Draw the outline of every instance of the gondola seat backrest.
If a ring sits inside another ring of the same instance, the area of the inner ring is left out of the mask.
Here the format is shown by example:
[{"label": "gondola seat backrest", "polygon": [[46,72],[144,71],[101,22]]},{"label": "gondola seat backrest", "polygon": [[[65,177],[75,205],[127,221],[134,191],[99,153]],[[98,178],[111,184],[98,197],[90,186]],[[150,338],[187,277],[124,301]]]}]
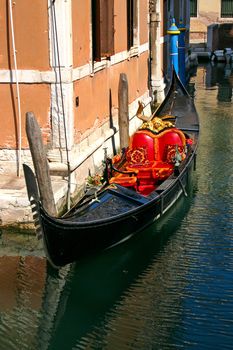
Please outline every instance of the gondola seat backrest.
[{"label": "gondola seat backrest", "polygon": [[[130,144],[129,149],[127,152],[127,157],[128,161],[132,164],[143,164],[155,161],[155,154],[157,147],[157,143],[152,134],[149,132],[142,130],[144,131],[138,131],[132,136]],[[156,146],[155,148],[155,144],[156,142]]]},{"label": "gondola seat backrest", "polygon": [[129,148],[127,152],[127,159],[130,164],[135,165],[151,164],[156,161],[169,162],[167,158],[168,150],[177,146],[183,150],[185,146],[186,142],[185,136],[181,130],[174,128],[171,129],[167,129],[158,134],[153,134],[152,132],[145,130],[139,130],[132,136]]},{"label": "gondola seat backrest", "polygon": [[172,129],[166,130],[157,136],[158,140],[158,147],[157,160],[159,161],[166,162],[170,163],[171,161],[169,155],[171,151],[175,151],[175,148],[178,147],[180,154],[184,151],[186,143],[186,139],[185,136],[181,130],[174,128]]}]

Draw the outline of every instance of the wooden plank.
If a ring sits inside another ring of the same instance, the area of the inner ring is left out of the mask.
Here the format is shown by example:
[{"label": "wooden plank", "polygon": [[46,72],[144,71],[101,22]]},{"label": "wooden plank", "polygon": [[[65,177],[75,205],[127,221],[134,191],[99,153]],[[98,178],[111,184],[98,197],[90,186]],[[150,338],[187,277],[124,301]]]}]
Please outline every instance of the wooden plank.
[{"label": "wooden plank", "polygon": [[51,180],[49,172],[49,168],[45,150],[43,144],[41,131],[37,121],[33,113],[28,111],[26,114],[26,131],[30,149],[39,189],[40,194],[40,198],[44,208],[50,215],[55,216],[57,215],[57,212],[54,199],[52,188]]},{"label": "wooden plank", "polygon": [[118,91],[118,100],[119,112],[118,117],[119,127],[120,147],[121,149],[124,148],[128,147],[129,143],[129,121],[128,100],[128,84],[127,77],[125,73],[121,73],[120,75]]}]

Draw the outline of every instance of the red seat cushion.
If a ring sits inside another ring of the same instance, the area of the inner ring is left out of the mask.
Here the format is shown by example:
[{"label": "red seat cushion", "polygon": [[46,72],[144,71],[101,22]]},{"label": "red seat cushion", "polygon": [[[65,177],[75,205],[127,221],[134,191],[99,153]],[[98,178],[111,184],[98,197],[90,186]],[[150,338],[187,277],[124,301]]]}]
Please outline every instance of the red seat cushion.
[{"label": "red seat cushion", "polygon": [[167,161],[167,151],[168,145],[171,146],[176,146],[184,147],[185,145],[185,137],[181,131],[177,129],[173,128],[175,129],[167,130],[168,131],[162,133],[161,136],[158,137],[159,143],[159,149],[158,160]]},{"label": "red seat cushion", "polygon": [[167,129],[158,134],[154,134],[150,131],[146,130],[139,130],[132,136],[129,147],[126,153],[126,158],[127,162],[126,167],[126,171],[133,171],[137,174],[136,176],[118,175],[115,177],[111,178],[110,183],[117,183],[127,187],[133,187],[142,193],[148,193],[154,189],[157,182],[165,179],[172,174],[174,167],[174,158],[177,146],[182,157],[185,157],[184,149],[186,142],[185,136],[182,131],[175,128]]},{"label": "red seat cushion", "polygon": [[147,152],[147,148],[145,147],[136,147],[134,148],[128,149],[126,153],[126,158],[129,164],[144,164],[147,162],[148,162]]},{"label": "red seat cushion", "polygon": [[[147,161],[151,161],[155,160],[155,147],[153,134],[149,132],[145,131],[137,131],[133,136],[131,140],[129,149],[132,153],[136,150],[139,155],[139,151],[138,153],[139,150],[142,158],[142,153],[146,159],[142,161],[144,162]],[[135,162],[131,160],[132,163],[136,163]]]},{"label": "red seat cushion", "polygon": [[137,181],[137,177],[135,176],[130,176],[122,174],[117,175],[119,176],[112,177],[109,181],[110,184],[116,183],[126,187],[135,187],[136,189]]},{"label": "red seat cushion", "polygon": [[172,145],[168,145],[165,147],[165,151],[164,158],[166,162],[173,164],[175,163],[175,160],[177,149],[180,155],[182,160],[185,159],[185,155],[183,146]]}]

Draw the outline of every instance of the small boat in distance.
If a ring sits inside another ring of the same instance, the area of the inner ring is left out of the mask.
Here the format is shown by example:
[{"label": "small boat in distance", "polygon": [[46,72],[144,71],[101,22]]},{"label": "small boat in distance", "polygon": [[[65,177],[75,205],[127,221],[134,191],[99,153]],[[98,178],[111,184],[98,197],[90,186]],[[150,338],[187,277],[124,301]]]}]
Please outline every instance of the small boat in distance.
[{"label": "small boat in distance", "polygon": [[106,167],[104,172],[105,182],[99,189],[90,195],[86,195],[68,212],[61,217],[54,217],[48,214],[44,208],[40,199],[36,179],[31,169],[24,163],[24,170],[29,199],[34,206],[33,212],[38,217],[47,257],[52,266],[59,268],[67,264],[77,261],[83,257],[107,249],[128,239],[133,235],[143,230],[147,226],[160,219],[169,208],[173,206],[181,195],[187,195],[187,186],[190,172],[195,168],[195,161],[198,142],[199,128],[199,120],[193,100],[177,76],[174,69],[169,90],[163,102],[148,120],[144,120],[140,128],[131,136],[129,147],[111,159],[105,158]]}]

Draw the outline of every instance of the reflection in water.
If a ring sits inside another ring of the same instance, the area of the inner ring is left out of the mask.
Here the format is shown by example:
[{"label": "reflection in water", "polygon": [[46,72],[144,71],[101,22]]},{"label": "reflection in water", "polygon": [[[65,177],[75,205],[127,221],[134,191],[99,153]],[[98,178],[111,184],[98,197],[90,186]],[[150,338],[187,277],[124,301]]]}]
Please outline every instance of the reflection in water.
[{"label": "reflection in water", "polygon": [[231,102],[232,98],[233,82],[232,75],[233,77],[233,65],[224,63],[216,63],[210,62],[206,67],[206,80],[205,78],[206,87],[209,88],[215,87],[217,84],[218,88],[218,92],[217,97],[218,101],[223,102]]},{"label": "reflection in water", "polygon": [[1,257],[0,260],[0,338],[0,349],[37,349],[37,329],[40,323],[39,311],[41,308],[46,275],[45,260],[33,257]]},{"label": "reflection in water", "polygon": [[[139,328],[145,321],[140,315],[136,316],[136,306],[140,305],[141,311],[145,313],[158,298],[144,290],[144,278],[149,281],[156,277],[151,269],[154,259],[156,260],[169,239],[171,234],[176,230],[189,207],[189,199],[182,198],[174,209],[161,221],[159,226],[151,228],[124,244],[93,259],[73,267],[63,291],[57,311],[59,321],[53,329],[52,340],[49,349],[63,349],[65,343],[68,349],[81,348],[88,338],[88,342],[85,346],[89,347],[92,343],[93,348],[100,348],[115,339],[115,346],[124,349],[123,344],[126,337],[133,342]],[[166,298],[167,288],[160,284],[161,280],[158,273],[158,285],[155,282],[154,291],[158,287],[156,294],[161,298]],[[183,248],[174,250],[172,259],[174,268]],[[125,298],[131,310],[121,310],[121,304],[125,305]],[[119,319],[113,321],[117,312],[120,312]],[[138,289],[134,296],[134,282]],[[136,319],[130,319],[135,311]],[[125,314],[126,318],[125,323],[121,322]],[[116,338],[116,329],[120,332]],[[111,329],[114,330],[113,339]],[[161,274],[163,269],[161,262]]]},{"label": "reflection in water", "polygon": [[201,125],[201,136],[197,161],[197,169],[193,178],[193,193],[187,198],[181,198],[175,207],[160,221],[159,225],[152,226],[131,240],[100,255],[65,268],[57,272],[47,267],[44,259],[33,257],[0,257],[0,349],[41,350],[110,349],[144,350],[169,349],[232,349],[233,303],[233,154],[233,129],[232,104],[227,97],[225,102],[219,100],[219,89],[224,92],[221,97],[226,95],[223,86],[232,87],[233,75],[226,71],[226,66],[200,66],[190,84],[200,117]]}]

